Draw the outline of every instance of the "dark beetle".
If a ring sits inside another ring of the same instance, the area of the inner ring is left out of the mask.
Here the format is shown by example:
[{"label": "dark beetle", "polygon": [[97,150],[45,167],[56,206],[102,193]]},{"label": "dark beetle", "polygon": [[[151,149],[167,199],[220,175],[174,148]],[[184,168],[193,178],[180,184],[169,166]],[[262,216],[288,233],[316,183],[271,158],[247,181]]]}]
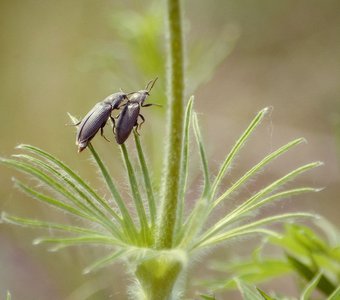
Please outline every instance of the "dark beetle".
[{"label": "dark beetle", "polygon": [[78,147],[78,153],[84,150],[88,145],[91,140],[97,133],[100,128],[101,131],[101,135],[106,139],[103,133],[103,128],[110,117],[114,125],[114,120],[111,114],[114,109],[118,109],[123,101],[128,99],[126,94],[122,92],[118,92],[111,95],[106,98],[101,102],[97,103],[88,113],[82,120],[79,124],[77,131],[76,140],[76,144]]},{"label": "dark beetle", "polygon": [[[140,91],[132,93],[119,116],[115,129],[115,134],[116,140],[118,144],[123,144],[129,136],[133,128],[136,127],[137,129],[141,127],[141,125],[145,122],[145,118],[140,113],[140,108],[154,105],[158,104],[144,104],[144,102],[150,94],[150,92],[158,78],[149,82],[144,90],[140,90]],[[142,118],[142,122],[138,124],[138,117]]]}]

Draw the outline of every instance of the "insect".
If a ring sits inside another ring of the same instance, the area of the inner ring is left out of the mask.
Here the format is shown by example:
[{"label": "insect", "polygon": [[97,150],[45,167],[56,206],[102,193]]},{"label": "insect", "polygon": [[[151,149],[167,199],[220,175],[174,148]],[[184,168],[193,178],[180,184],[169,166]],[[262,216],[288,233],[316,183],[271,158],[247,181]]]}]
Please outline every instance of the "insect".
[{"label": "insect", "polygon": [[[156,79],[149,81],[145,89],[137,92],[132,93],[119,116],[115,129],[114,128],[115,133],[115,137],[118,144],[123,144],[129,136],[133,128],[136,127],[136,130],[141,128],[141,125],[145,122],[145,118],[143,116],[140,112],[141,107],[146,107],[154,105],[160,106],[156,104],[144,104],[144,102],[150,94],[150,92],[158,78],[154,78]],[[142,123],[138,123],[138,116],[142,119]]]},{"label": "insect", "polygon": [[76,144],[78,147],[78,153],[84,150],[88,145],[88,144],[97,133],[100,128],[102,136],[107,140],[108,140],[104,135],[103,129],[109,117],[115,125],[114,118],[110,115],[114,109],[119,109],[120,105],[124,100],[128,100],[127,95],[123,92],[119,92],[111,95],[106,98],[102,101],[96,104],[79,123],[74,125],[79,125],[77,130],[76,139]]}]

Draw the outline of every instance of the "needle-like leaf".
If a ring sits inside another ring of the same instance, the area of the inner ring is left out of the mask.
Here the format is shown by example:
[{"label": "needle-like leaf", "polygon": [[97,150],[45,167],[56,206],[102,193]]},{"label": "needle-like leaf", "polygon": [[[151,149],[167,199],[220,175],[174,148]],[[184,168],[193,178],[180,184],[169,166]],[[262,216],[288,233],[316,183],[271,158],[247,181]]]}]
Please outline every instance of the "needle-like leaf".
[{"label": "needle-like leaf", "polygon": [[212,185],[212,187],[209,198],[213,199],[222,180],[226,172],[230,166],[232,162],[247,140],[249,137],[260,123],[269,110],[269,108],[264,108],[264,109],[260,111],[252,121],[248,127],[237,141],[227,156],[222,165]]},{"label": "needle-like leaf", "polygon": [[137,181],[127,150],[125,144],[122,144],[120,147],[122,152],[123,160],[124,158],[125,166],[127,171],[134,202],[139,219],[140,224],[143,238],[143,243],[148,243],[150,238],[149,234],[150,234],[148,225],[148,221],[146,215],[145,208],[139,190]]},{"label": "needle-like leaf", "polygon": [[148,200],[149,210],[151,220],[151,224],[153,228],[154,227],[156,222],[157,213],[156,209],[156,205],[155,201],[154,194],[150,178],[149,172],[143,151],[139,136],[136,132],[137,131],[133,131],[137,150],[138,157],[142,172],[145,188]]},{"label": "needle-like leaf", "polygon": [[125,256],[128,250],[126,249],[123,249],[116,251],[107,256],[104,257],[94,262],[94,263],[87,267],[83,270],[83,274],[87,274],[98,270],[109,265],[113,263],[117,260],[123,256]]},{"label": "needle-like leaf", "polygon": [[36,147],[29,145],[22,144],[17,147],[19,149],[25,150],[35,154],[45,159],[49,162],[51,166],[58,168],[67,174],[74,183],[85,191],[102,206],[114,217],[118,220],[120,220],[113,208],[101,197],[78,175],[68,166],[64,163],[52,155]]},{"label": "needle-like leaf", "polygon": [[175,234],[181,230],[181,226],[183,222],[183,220],[185,209],[185,196],[187,185],[188,172],[189,160],[188,161],[189,153],[189,138],[190,134],[189,133],[192,115],[192,111],[194,99],[193,95],[189,100],[185,110],[184,121],[183,141],[182,144],[182,158],[180,166],[179,194],[178,211],[178,216],[177,218]]},{"label": "needle-like leaf", "polygon": [[242,235],[247,234],[255,232],[253,231],[262,232],[267,234],[278,235],[274,232],[260,227],[266,225],[273,223],[278,222],[289,219],[304,218],[312,218],[316,216],[308,213],[288,213],[286,214],[282,214],[265,218],[252,222],[248,224],[239,226],[235,228],[228,230],[225,232],[218,234],[214,231],[213,233],[205,234],[200,239],[194,246],[193,248],[197,248],[206,247],[226,240],[232,238]]},{"label": "needle-like leaf", "polygon": [[116,186],[105,165],[98,154],[90,143],[88,146],[97,164],[106,183],[108,188],[112,195],[122,215],[124,224],[123,229],[128,237],[132,242],[136,242],[138,239],[138,235],[136,227],[124,202]]},{"label": "needle-like leaf", "polygon": [[248,171],[235,183],[225,192],[219,197],[214,201],[213,206],[212,208],[216,207],[218,204],[228,196],[239,188],[247,181],[253,176],[261,169],[267,165],[276,158],[280,156],[284,153],[291,149],[293,147],[303,142],[305,140],[301,138],[290,142],[287,144],[281,147],[267,156],[257,164]]}]

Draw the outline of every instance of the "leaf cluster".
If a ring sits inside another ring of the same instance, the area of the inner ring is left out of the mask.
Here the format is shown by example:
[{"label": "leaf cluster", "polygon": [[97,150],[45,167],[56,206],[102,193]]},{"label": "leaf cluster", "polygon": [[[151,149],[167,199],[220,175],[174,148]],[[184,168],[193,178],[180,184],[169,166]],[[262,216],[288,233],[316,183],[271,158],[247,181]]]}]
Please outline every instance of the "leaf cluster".
[{"label": "leaf cluster", "polygon": [[[265,238],[260,247],[255,250],[252,259],[244,259],[228,263],[220,262],[214,264],[216,270],[229,273],[231,275],[222,280],[208,282],[204,283],[214,291],[238,287],[244,296],[250,289],[252,295],[262,293],[251,284],[259,284],[280,277],[287,275],[292,275],[297,277],[301,293],[300,299],[306,300],[313,299],[314,292],[317,291],[322,295],[328,299],[337,299],[340,295],[340,247],[339,232],[322,218],[316,223],[322,231],[322,235],[308,227],[301,225],[286,223],[284,232],[274,237]],[[283,255],[277,255],[275,256],[266,254],[266,250],[270,250],[271,254],[275,248],[282,251]],[[288,298],[277,295],[271,298],[268,294],[266,299],[287,299]]]},{"label": "leaf cluster", "polygon": [[[161,197],[161,191],[154,191],[139,135],[134,131],[134,137],[141,177],[137,177],[135,164],[130,157],[130,153],[124,144],[120,146],[121,156],[125,166],[133,204],[132,208],[128,206],[104,162],[91,144],[88,148],[99,170],[104,183],[111,196],[109,200],[103,197],[70,167],[52,155],[36,147],[28,145],[19,145],[18,149],[27,153],[14,155],[10,159],[2,158],[1,163],[14,168],[35,178],[44,188],[36,188],[14,178],[15,185],[28,195],[54,208],[65,212],[82,221],[81,225],[62,224],[19,217],[2,213],[2,220],[8,222],[26,226],[43,228],[63,233],[53,237],[49,236],[37,238],[33,243],[38,244],[44,243],[53,245],[52,249],[57,250],[65,247],[82,244],[101,244],[111,249],[109,255],[101,258],[85,269],[85,274],[122,258],[135,262],[166,254],[177,258],[185,264],[188,254],[210,247],[240,236],[259,234],[279,239],[280,235],[268,227],[270,224],[299,218],[314,217],[310,214],[297,212],[281,214],[264,217],[254,220],[248,216],[260,208],[277,200],[299,194],[318,190],[308,187],[283,188],[287,183],[303,173],[320,165],[320,162],[310,163],[297,168],[259,190],[219,219],[208,222],[211,215],[219,209],[221,204],[229,199],[249,181],[266,167],[272,161],[304,141],[303,139],[297,139],[282,146],[265,157],[228,187],[220,191],[222,182],[241,149],[267,113],[268,108],[259,112],[229,152],[215,177],[210,173],[204,144],[198,123],[197,115],[193,111],[193,98],[190,98],[185,113],[180,179],[179,202],[173,248],[167,250],[155,249],[155,235],[158,226],[159,210],[157,199]],[[192,127],[199,151],[204,184],[192,210],[187,213],[186,204],[187,181],[189,176],[190,136],[190,128]],[[75,118],[70,116],[73,122],[78,122]]]}]

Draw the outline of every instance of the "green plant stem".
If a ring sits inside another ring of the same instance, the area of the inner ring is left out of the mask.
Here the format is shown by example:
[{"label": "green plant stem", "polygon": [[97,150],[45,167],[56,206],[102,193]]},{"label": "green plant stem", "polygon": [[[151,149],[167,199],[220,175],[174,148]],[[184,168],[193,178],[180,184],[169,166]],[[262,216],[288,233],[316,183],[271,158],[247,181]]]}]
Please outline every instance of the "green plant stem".
[{"label": "green plant stem", "polygon": [[183,53],[182,32],[181,17],[180,0],[167,0],[167,15],[168,47],[168,118],[167,126],[168,132],[168,143],[164,158],[165,166],[165,179],[163,183],[163,195],[159,225],[156,243],[157,248],[161,249],[166,248],[171,248],[173,244],[173,234],[176,221],[178,200],[182,141],[184,101],[184,88]]},{"label": "green plant stem", "polygon": [[177,278],[182,268],[182,264],[178,261],[168,258],[160,256],[152,259],[144,261],[137,266],[135,274],[139,281],[142,287],[142,289],[135,294],[135,299],[142,300],[166,300],[175,299],[173,296],[174,286]]}]

